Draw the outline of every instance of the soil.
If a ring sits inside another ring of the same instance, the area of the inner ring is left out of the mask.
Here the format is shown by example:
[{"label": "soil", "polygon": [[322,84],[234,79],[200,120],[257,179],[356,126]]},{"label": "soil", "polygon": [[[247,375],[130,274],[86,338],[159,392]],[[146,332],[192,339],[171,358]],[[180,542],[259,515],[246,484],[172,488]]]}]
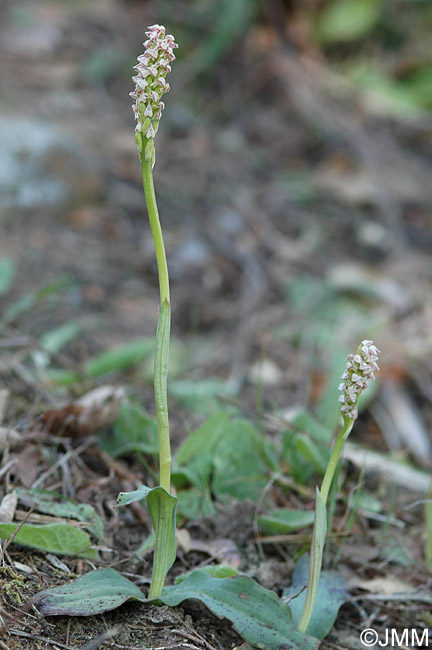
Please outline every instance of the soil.
[{"label": "soil", "polygon": [[[152,472],[136,456],[112,460],[99,449],[97,430],[74,431],[64,416],[76,399],[104,382],[87,378],[62,389],[39,379],[41,336],[66,322],[78,321],[81,334],[52,356],[57,368],[74,371],[99,352],[141,337],[154,337],[158,310],[157,273],[141,187],[140,169],[133,134],[129,71],[142,47],[144,26],[166,20],[181,45],[156,145],[155,182],[171,272],[173,348],[182,380],[218,379],[236,388],[235,397],[224,398],[273,437],[280,435],[285,415],[306,403],[313,410],[323,396],[335,346],[347,351],[371,333],[381,351],[380,389],[351,434],[354,442],[368,449],[403,456],[412,467],[430,472],[432,461],[430,427],[432,418],[431,311],[431,117],[403,120],[372,109],[349,87],[338,85],[330,66],[310,40],[300,53],[265,10],[238,35],[236,44],[206,64],[206,40],[196,42],[187,28],[189,3],[106,0],[71,2],[31,0],[19,4],[6,0],[0,9],[0,56],[4,62],[0,103],[6,128],[24,130],[29,148],[15,184],[29,188],[30,201],[6,190],[0,222],[0,257],[14,261],[15,277],[0,306],[3,314],[22,297],[59,280],[65,286],[2,321],[0,381],[7,392],[2,426],[18,430],[19,440],[4,445],[0,469],[0,497],[19,487],[41,487],[94,506],[104,520],[106,535],[99,565],[114,567],[146,589],[151,573],[151,555],[139,558],[134,551],[152,530],[149,515],[141,506],[113,511],[117,494],[153,480]],[[112,612],[90,618],[43,617],[29,600],[40,590],[66,582],[96,566],[91,561],[33,552],[13,544],[2,546],[0,648],[15,650],[171,649],[230,650],[244,643],[227,620],[220,620],[193,600],[173,609],[129,603]],[[393,598],[389,578],[428,594],[431,576],[425,557],[424,492],[374,471],[364,474],[358,464],[348,462],[334,526],[341,531],[349,515],[349,500],[362,480],[384,507],[375,520],[361,512],[341,547],[339,565],[352,583],[351,600],[341,608],[334,628],[321,649],[362,648],[358,635],[363,628],[428,628],[432,619],[431,599]],[[181,573],[213,561],[207,542],[229,539],[238,555],[238,568],[279,594],[288,585],[301,544],[281,539],[258,540],[255,522],[261,503],[218,503],[216,516],[178,523],[198,545],[191,549],[181,545],[169,581]],[[153,414],[151,375],[141,367],[109,375],[109,384],[123,389]],[[178,401],[171,408],[173,449],[203,421],[203,410]],[[270,505],[313,508],[314,478],[303,496],[269,486]],[[406,410],[394,416],[409,435],[400,439],[391,415],[402,402]],[[46,414],[66,408],[60,429]],[[400,552],[396,560],[382,552],[391,541]],[[48,140],[38,145],[42,130]]]}]

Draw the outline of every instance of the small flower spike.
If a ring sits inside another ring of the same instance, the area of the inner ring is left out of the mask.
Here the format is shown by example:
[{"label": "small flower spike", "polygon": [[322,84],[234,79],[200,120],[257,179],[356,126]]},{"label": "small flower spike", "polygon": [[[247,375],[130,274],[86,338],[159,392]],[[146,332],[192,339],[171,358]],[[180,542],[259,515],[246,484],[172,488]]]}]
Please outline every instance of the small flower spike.
[{"label": "small flower spike", "polygon": [[364,339],[358,348],[356,353],[348,355],[348,359],[345,370],[341,377],[343,381],[339,385],[339,389],[342,393],[338,400],[341,404],[340,410],[342,415],[350,419],[355,420],[358,416],[357,402],[360,395],[366,388],[371,380],[375,379],[374,372],[380,369],[377,363],[379,351],[372,341]]},{"label": "small flower spike", "polygon": [[[156,135],[164,104],[161,100],[163,94],[169,91],[170,87],[165,78],[171,68],[170,64],[175,58],[173,50],[178,47],[173,36],[165,34],[165,27],[157,24],[149,27],[145,33],[148,38],[143,44],[146,52],[138,57],[138,62],[134,69],[137,74],[131,78],[135,83],[135,90],[130,95],[134,101],[132,107],[136,120],[135,131],[137,145],[140,153],[146,150],[146,146]],[[153,143],[147,148],[154,152]]]}]

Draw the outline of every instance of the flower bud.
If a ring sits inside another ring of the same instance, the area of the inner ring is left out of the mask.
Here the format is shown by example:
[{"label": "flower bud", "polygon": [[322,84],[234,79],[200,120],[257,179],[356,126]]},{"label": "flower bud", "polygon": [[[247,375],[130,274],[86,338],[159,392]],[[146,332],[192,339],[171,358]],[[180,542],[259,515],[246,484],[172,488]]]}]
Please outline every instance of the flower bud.
[{"label": "flower bud", "polygon": [[[161,100],[163,94],[169,91],[170,87],[165,78],[171,68],[170,64],[175,58],[172,50],[178,47],[172,35],[165,35],[165,27],[158,25],[152,25],[145,33],[148,38],[144,44],[145,52],[138,57],[138,62],[134,69],[137,73],[131,78],[135,83],[135,90],[130,94],[134,101],[132,107],[136,121],[135,131],[140,133],[148,140],[146,151],[156,134],[164,104]],[[142,152],[142,141],[137,137],[137,145],[140,152]],[[154,160],[154,143],[152,156]]]},{"label": "flower bud", "polygon": [[363,340],[355,354],[349,354],[345,370],[341,377],[343,381],[339,385],[338,389],[342,392],[338,400],[341,404],[340,411],[343,417],[355,420],[358,416],[357,402],[359,397],[364,391],[368,385],[370,380],[375,379],[374,372],[379,369],[377,363],[379,351],[371,340]]}]

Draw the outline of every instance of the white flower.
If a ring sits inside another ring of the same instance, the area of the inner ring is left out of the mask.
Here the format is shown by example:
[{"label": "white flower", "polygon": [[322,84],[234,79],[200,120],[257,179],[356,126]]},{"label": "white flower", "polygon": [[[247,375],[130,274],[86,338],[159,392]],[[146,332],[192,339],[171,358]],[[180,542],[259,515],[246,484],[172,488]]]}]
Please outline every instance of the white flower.
[{"label": "white flower", "polygon": [[369,381],[375,379],[374,372],[380,369],[377,363],[379,351],[371,340],[363,340],[355,354],[349,354],[346,366],[341,378],[344,380],[340,383],[338,388],[342,393],[338,401],[342,404],[340,410],[343,415],[354,420],[357,418],[358,414],[357,404],[358,398],[368,385]]},{"label": "white flower", "polygon": [[137,132],[142,131],[143,138],[151,139],[155,137],[157,126],[154,122],[160,119],[164,104],[161,100],[162,95],[169,91],[170,87],[165,78],[167,73],[171,70],[170,64],[175,58],[173,49],[178,47],[173,36],[165,33],[165,27],[157,24],[149,27],[145,33],[148,38],[143,44],[146,49],[144,53],[138,56],[138,64],[133,67],[136,73],[132,78],[135,84],[135,91],[129,95],[135,100],[132,108],[137,122],[135,128]]}]

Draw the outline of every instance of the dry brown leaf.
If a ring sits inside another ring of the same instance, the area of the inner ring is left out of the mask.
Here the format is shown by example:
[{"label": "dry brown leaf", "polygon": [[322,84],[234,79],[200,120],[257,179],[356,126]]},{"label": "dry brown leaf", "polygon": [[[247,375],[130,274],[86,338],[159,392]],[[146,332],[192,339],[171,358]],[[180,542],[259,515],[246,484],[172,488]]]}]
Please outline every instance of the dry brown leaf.
[{"label": "dry brown leaf", "polygon": [[15,513],[17,502],[17,495],[15,490],[13,492],[5,495],[2,500],[0,506],[0,523],[10,523],[13,521]]},{"label": "dry brown leaf", "polygon": [[68,437],[76,437],[95,432],[112,424],[117,417],[119,407],[125,398],[125,392],[123,388],[106,385],[97,388],[89,392],[73,403],[58,409],[49,409],[40,418],[50,433],[62,435]]},{"label": "dry brown leaf", "polygon": [[231,539],[219,538],[208,541],[204,541],[191,539],[189,549],[191,551],[199,551],[207,554],[220,562],[233,568],[238,568],[242,560],[237,547]]},{"label": "dry brown leaf", "polygon": [[21,483],[25,487],[30,487],[36,479],[38,475],[38,466],[41,460],[41,456],[40,451],[36,445],[29,443],[16,455],[17,463],[14,470]]},{"label": "dry brown leaf", "polygon": [[374,594],[382,594],[390,596],[401,593],[408,593],[415,590],[413,586],[391,575],[377,577],[369,580],[364,580],[354,579],[350,585],[357,587]]},{"label": "dry brown leaf", "polygon": [[17,444],[20,441],[21,437],[18,431],[12,428],[6,427],[0,427],[0,449],[4,449],[8,443],[11,448],[14,448]]}]

